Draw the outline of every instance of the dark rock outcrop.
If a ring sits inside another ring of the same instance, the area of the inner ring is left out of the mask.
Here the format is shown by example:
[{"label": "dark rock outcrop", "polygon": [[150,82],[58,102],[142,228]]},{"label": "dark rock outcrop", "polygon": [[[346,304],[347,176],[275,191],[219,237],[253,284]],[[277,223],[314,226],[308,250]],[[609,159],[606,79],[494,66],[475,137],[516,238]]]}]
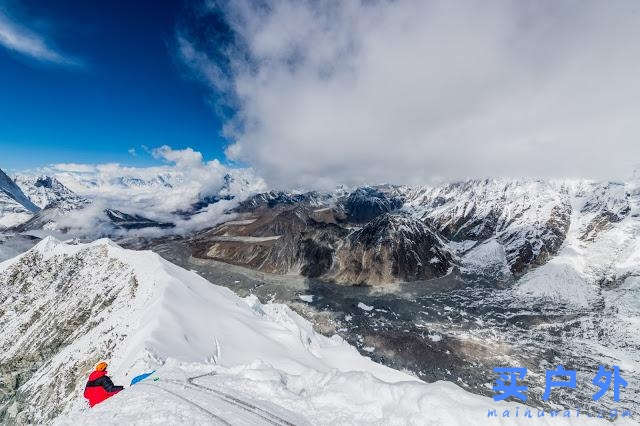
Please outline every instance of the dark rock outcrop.
[{"label": "dark rock outcrop", "polygon": [[160,222],[152,220],[136,214],[133,215],[122,212],[118,210],[110,209],[106,209],[105,214],[107,217],[115,227],[128,230],[133,229],[140,229],[154,227],[163,228],[171,228],[175,226],[173,223]]},{"label": "dark rock outcrop", "polygon": [[349,235],[344,244],[338,251],[336,264],[331,276],[338,282],[361,284],[365,283],[374,284],[398,281],[408,281],[425,280],[445,275],[453,265],[453,260],[440,238],[431,231],[424,223],[407,215],[385,213]]},{"label": "dark rock outcrop", "polygon": [[394,211],[402,207],[404,200],[401,196],[386,193],[374,187],[360,187],[354,191],[344,200],[343,204],[347,217],[348,222],[361,223],[367,222],[385,213]]}]

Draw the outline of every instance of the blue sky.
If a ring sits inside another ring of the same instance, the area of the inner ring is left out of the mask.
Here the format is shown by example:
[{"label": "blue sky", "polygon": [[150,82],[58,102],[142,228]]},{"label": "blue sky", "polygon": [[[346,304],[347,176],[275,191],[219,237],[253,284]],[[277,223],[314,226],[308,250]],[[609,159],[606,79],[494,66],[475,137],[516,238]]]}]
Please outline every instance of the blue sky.
[{"label": "blue sky", "polygon": [[[141,148],[167,145],[176,150],[187,148],[202,152],[206,160],[217,158],[252,167],[256,173],[275,186],[288,187],[293,183],[308,187],[383,182],[416,183],[486,176],[624,178],[638,165],[640,122],[637,117],[640,82],[640,9],[636,0],[622,0],[613,4],[596,0],[575,1],[497,2],[420,0],[342,1],[288,0],[196,0],[95,2],[76,0],[0,0],[0,167],[16,170],[60,162],[93,163],[115,162],[139,167],[160,162]],[[211,104],[220,105],[220,95],[232,106],[223,117]],[[221,138],[222,123],[233,141]],[[127,153],[134,147],[138,156]]]},{"label": "blue sky", "polygon": [[[176,149],[188,147],[201,151],[206,158],[224,158],[223,150],[226,143],[220,136],[221,122],[210,103],[210,92],[192,77],[175,55],[175,37],[177,25],[190,12],[182,1],[91,2],[76,0],[58,0],[51,2],[26,0],[4,2],[0,0],[0,105],[0,169],[17,170],[61,162],[119,162],[123,164],[145,165],[159,162],[143,150],[142,145],[152,148],[166,144]],[[29,50],[31,45],[8,46],[12,30],[35,43],[35,49]],[[135,157],[128,152],[132,147],[137,151]]]}]

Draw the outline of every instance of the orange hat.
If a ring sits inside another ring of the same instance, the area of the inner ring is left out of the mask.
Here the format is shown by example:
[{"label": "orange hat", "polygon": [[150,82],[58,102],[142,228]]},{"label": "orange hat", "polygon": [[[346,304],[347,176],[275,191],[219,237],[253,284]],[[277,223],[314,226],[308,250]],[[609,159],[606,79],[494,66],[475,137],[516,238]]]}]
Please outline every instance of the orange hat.
[{"label": "orange hat", "polygon": [[96,371],[105,371],[107,367],[107,363],[105,362],[101,362],[97,364],[95,368]]}]

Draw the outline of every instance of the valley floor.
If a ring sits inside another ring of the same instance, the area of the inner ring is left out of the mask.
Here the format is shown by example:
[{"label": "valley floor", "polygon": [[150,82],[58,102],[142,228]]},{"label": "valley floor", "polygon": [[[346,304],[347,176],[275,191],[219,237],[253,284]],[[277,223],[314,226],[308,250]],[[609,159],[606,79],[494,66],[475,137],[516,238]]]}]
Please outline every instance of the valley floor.
[{"label": "valley floor", "polygon": [[[364,355],[393,368],[407,371],[428,382],[443,380],[453,382],[476,394],[493,396],[494,366],[525,366],[530,370],[526,383],[531,390],[529,405],[548,409],[572,405],[594,410],[627,409],[636,417],[640,416],[639,398],[640,386],[635,372],[640,371],[640,356],[635,341],[624,338],[629,327],[615,327],[618,310],[606,311],[599,305],[589,309],[551,300],[526,297],[519,292],[500,288],[491,283],[467,282],[460,277],[450,277],[423,283],[401,284],[382,290],[365,287],[348,287],[323,283],[296,276],[281,276],[262,273],[210,260],[192,258],[179,242],[173,241],[152,247],[162,256],[242,295],[255,295],[265,302],[270,300],[286,304],[313,323],[316,328],[327,335],[338,334],[355,347]],[[623,391],[621,403],[614,403],[607,397],[595,404],[590,397],[596,390],[590,381],[600,365],[620,364],[630,385]],[[539,398],[544,390],[544,371],[559,364],[578,370],[579,387],[569,392],[560,389],[548,404]]]}]

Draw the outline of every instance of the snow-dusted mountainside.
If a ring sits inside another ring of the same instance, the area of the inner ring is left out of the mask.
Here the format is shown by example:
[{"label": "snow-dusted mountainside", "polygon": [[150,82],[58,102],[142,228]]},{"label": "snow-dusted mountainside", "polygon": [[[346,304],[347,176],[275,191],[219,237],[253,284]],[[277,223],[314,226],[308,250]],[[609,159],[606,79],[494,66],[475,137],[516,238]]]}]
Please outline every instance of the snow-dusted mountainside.
[{"label": "snow-dusted mountainside", "polygon": [[384,213],[349,235],[336,254],[336,264],[332,278],[339,282],[356,283],[387,283],[396,280],[411,281],[428,279],[446,275],[452,267],[452,256],[447,250],[443,241],[422,222],[407,215],[396,215]]},{"label": "snow-dusted mountainside", "polygon": [[262,188],[261,182],[242,170],[233,170],[217,179],[207,180],[207,176],[199,177],[200,181],[192,181],[182,173],[166,171],[162,168],[140,169],[112,168],[105,166],[89,172],[61,172],[50,169],[51,175],[26,173],[16,175],[14,189],[18,192],[22,190],[26,199],[32,201],[36,212],[27,211],[13,199],[6,203],[4,215],[0,210],[0,223],[5,223],[11,232],[29,232],[38,234],[69,235],[87,240],[108,236],[116,236],[128,231],[152,228],[156,230],[174,228],[177,221],[182,224],[182,229],[201,228],[207,225],[207,221],[223,215],[224,205],[234,199],[242,200],[246,193],[255,192],[255,188]]},{"label": "snow-dusted mountainside", "polygon": [[33,230],[53,230],[57,228],[56,222],[62,217],[72,211],[83,208],[90,204],[90,201],[76,194],[65,186],[54,177],[39,175],[19,174],[14,177],[15,183],[35,206],[39,207],[37,211],[23,220],[12,225],[11,230],[17,232],[21,232]]},{"label": "snow-dusted mountainside", "polygon": [[10,227],[23,222],[29,219],[33,213],[37,212],[39,209],[23,192],[14,181],[0,169],[0,229]]},{"label": "snow-dusted mountainside", "polygon": [[640,277],[640,192],[636,183],[616,183],[604,184],[592,182],[577,182],[567,188],[571,196],[572,208],[571,224],[565,241],[558,254],[546,264],[524,276],[518,287],[519,291],[538,297],[543,296],[580,306],[597,305],[607,302],[609,290],[615,290],[616,295],[623,292],[636,300],[625,307],[640,314],[640,301],[638,291],[638,277]]},{"label": "snow-dusted mountainside", "polygon": [[[222,235],[234,237],[278,236],[277,242],[257,247],[251,239],[237,240],[232,250],[225,250],[218,241],[212,241],[212,258],[242,264],[270,272],[288,273],[296,270],[305,272],[304,264],[300,267],[300,252],[282,250],[283,242],[297,239],[306,241],[316,262],[326,266],[308,276],[320,276],[354,284],[422,280],[443,275],[457,265],[465,272],[495,277],[497,273],[502,281],[521,276],[533,267],[544,264],[556,254],[564,241],[571,222],[573,191],[567,183],[530,180],[487,179],[466,181],[436,186],[413,187],[385,185],[357,188],[350,192],[339,191],[330,194],[273,192],[255,195],[239,205],[234,211],[254,221],[254,225],[231,227],[223,225],[212,233],[218,238]],[[373,251],[369,260],[362,257],[355,243],[364,234],[384,234],[384,240],[397,249],[391,256],[396,261],[388,262],[389,256],[378,250]],[[282,216],[289,210],[307,211],[304,227],[282,227],[271,233],[263,226],[265,217]],[[600,196],[618,208],[613,216],[603,210],[594,220],[594,230],[625,213],[625,209],[609,199],[611,194],[605,193]],[[453,254],[443,255],[436,269],[427,254],[432,245],[429,241],[437,242],[434,251]],[[380,217],[387,217],[387,225],[403,223],[403,226],[385,226],[380,230],[373,230],[381,224]],[[326,238],[326,232],[316,232],[309,239],[308,230],[332,229],[331,238]],[[374,266],[379,264],[390,273],[368,273]],[[272,268],[274,252],[278,254],[279,264],[287,267]],[[598,201],[594,200],[590,209],[597,209]],[[195,245],[207,244],[200,238]]]},{"label": "snow-dusted mountainside", "polygon": [[[92,238],[121,235],[125,232],[144,228],[180,234],[205,229],[220,222],[229,209],[247,223],[240,225],[224,224],[197,234],[190,240],[194,254],[277,274],[293,273],[351,284],[381,284],[397,281],[423,280],[443,275],[456,268],[465,273],[511,283],[554,258],[568,239],[569,228],[580,233],[571,236],[586,244],[596,243],[601,233],[617,228],[630,214],[634,183],[621,183],[496,179],[472,180],[439,185],[414,187],[389,185],[367,186],[348,191],[341,188],[331,193],[274,191],[252,195],[261,183],[242,171],[230,171],[211,184],[190,181],[193,177],[159,168],[128,174],[122,167],[88,172],[60,172],[53,176],[17,175],[16,181],[23,191],[9,179],[3,181],[10,190],[0,193],[2,208],[0,223],[10,225],[17,232],[33,231],[85,233]],[[391,251],[354,244],[359,235],[372,232],[383,235]],[[420,227],[423,238],[394,225],[374,230],[381,223],[378,218],[390,214],[388,224],[411,220],[413,229]],[[87,199],[100,200],[93,210],[86,209],[71,218],[67,213],[87,205]],[[429,254],[433,244],[429,240],[435,242],[433,249],[442,254],[443,262],[436,269]],[[377,272],[365,265],[376,265]]]},{"label": "snow-dusted mountainside", "polygon": [[86,199],[73,192],[54,177],[42,175],[38,176],[21,174],[17,174],[14,179],[15,183],[19,186],[25,195],[37,206],[41,209],[52,208],[56,208],[62,211],[68,211],[82,207],[88,203]]},{"label": "snow-dusted mountainside", "polygon": [[[441,382],[427,384],[401,372],[374,363],[337,336],[329,338],[316,334],[309,323],[283,305],[259,303],[255,297],[240,299],[229,290],[214,285],[194,273],[175,266],[151,252],[125,250],[106,239],[83,245],[67,245],[49,237],[27,252],[0,265],[0,415],[3,422],[57,422],[63,424],[143,423],[186,424],[232,423],[243,424],[477,424],[486,418],[488,408],[515,409],[512,403],[495,404],[491,399],[469,394],[451,383]],[[85,381],[95,362],[104,359],[110,361],[110,374],[116,383],[126,384],[133,376],[156,368],[154,378],[126,390],[89,412],[82,395]],[[548,420],[559,425],[559,419]]]},{"label": "snow-dusted mountainside", "polygon": [[571,205],[567,188],[560,184],[543,181],[520,181],[493,179],[474,180],[437,186],[412,189],[407,195],[408,200],[404,208],[413,215],[420,218],[454,244],[461,255],[467,254],[469,250],[489,241],[495,241],[504,251],[506,263],[513,274],[520,275],[528,270],[532,266],[543,264],[556,253],[564,239],[570,223]]}]

